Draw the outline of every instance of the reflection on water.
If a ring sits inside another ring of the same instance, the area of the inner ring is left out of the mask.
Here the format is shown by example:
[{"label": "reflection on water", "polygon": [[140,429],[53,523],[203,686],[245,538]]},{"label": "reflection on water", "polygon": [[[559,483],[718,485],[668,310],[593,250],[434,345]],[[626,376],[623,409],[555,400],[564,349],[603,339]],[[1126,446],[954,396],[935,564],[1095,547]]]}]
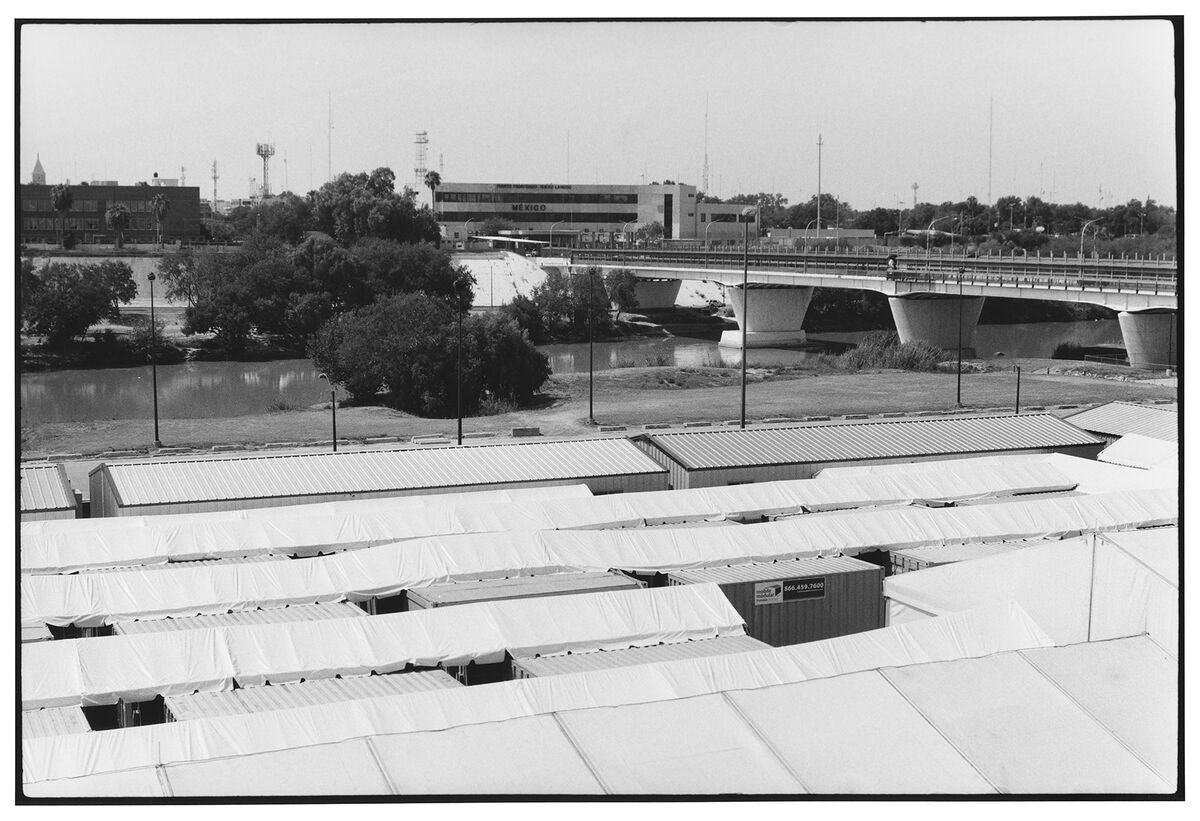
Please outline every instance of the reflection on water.
[{"label": "reflection on water", "polygon": [[[162,418],[230,417],[268,412],[270,404],[280,402],[299,408],[323,402],[329,389],[309,360],[299,359],[259,363],[211,362],[162,366],[158,368],[159,407]],[[135,368],[64,371],[21,375],[21,408],[23,420],[30,423],[152,417],[151,375],[149,366]],[[1048,357],[1059,343],[1072,343],[1084,347],[1123,344],[1117,320],[978,326],[974,343],[980,357]],[[594,344],[595,370],[663,365],[683,367],[736,366],[741,362],[739,350],[719,347],[715,341],[675,337]],[[750,352],[747,365],[793,365],[817,354],[820,341],[843,344],[859,342],[864,332],[817,334],[809,339],[815,344],[813,350],[757,349]],[[589,345],[579,344],[541,346],[555,373],[587,373],[589,362]]]}]

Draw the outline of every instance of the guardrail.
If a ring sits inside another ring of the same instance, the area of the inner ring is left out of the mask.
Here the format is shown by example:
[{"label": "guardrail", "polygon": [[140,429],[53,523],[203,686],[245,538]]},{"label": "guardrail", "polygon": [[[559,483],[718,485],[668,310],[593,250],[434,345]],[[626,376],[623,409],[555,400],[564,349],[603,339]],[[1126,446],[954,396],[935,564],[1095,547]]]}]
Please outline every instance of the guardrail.
[{"label": "guardrail", "polygon": [[[1062,290],[1107,291],[1177,295],[1177,271],[1173,262],[1164,264],[1157,261],[985,256],[981,257],[913,256],[895,258],[868,253],[796,254],[751,250],[748,263],[756,270],[779,268],[806,274],[812,265],[814,275],[872,277],[916,284],[965,284],[989,287],[1008,286]],[[656,264],[702,268],[741,269],[744,261],[743,252],[672,250],[646,250],[612,251],[596,249],[561,249],[575,264],[604,261],[633,266]]]}]

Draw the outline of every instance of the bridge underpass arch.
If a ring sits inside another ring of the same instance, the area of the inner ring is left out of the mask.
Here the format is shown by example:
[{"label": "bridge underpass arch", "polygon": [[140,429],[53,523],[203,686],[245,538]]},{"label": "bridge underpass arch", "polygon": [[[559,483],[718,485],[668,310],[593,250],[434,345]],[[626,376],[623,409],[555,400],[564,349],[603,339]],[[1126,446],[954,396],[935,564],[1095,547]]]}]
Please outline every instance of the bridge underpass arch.
[{"label": "bridge underpass arch", "polygon": [[1175,368],[1178,349],[1176,311],[1171,309],[1153,308],[1140,311],[1122,311],[1118,313],[1118,319],[1129,362],[1132,367],[1161,368]]}]

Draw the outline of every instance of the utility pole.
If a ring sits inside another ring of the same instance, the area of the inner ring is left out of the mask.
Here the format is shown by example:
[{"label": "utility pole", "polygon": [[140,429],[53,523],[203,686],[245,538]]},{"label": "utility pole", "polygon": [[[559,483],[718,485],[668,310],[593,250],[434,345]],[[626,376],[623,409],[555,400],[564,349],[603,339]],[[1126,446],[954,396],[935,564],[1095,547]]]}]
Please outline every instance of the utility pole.
[{"label": "utility pole", "polygon": [[332,96],[330,92],[328,99],[328,122],[327,145],[327,158],[328,164],[327,181],[332,181],[332,151],[331,147],[332,143]]},{"label": "utility pole", "polygon": [[213,194],[213,200],[212,205],[214,216],[217,212],[217,204],[218,196],[217,192],[218,172],[217,161],[214,159],[212,166]]},{"label": "utility pole", "polygon": [[817,201],[817,210],[816,215],[818,236],[819,238],[822,225],[821,220],[821,186],[822,148],[823,144],[822,135],[819,133],[817,144],[818,148],[818,178]]},{"label": "utility pole", "polygon": [[993,159],[993,108],[994,98],[989,96],[989,130],[988,153],[988,176],[987,201],[989,205],[992,204],[992,181],[993,167],[992,163]]}]

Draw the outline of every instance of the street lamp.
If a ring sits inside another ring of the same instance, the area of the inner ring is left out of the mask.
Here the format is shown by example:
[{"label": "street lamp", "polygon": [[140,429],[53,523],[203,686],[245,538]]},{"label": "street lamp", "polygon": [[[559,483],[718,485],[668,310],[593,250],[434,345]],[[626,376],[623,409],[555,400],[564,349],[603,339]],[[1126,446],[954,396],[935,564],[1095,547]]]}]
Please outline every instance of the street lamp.
[{"label": "street lamp", "polygon": [[594,414],[594,323],[593,319],[595,295],[594,286],[594,276],[597,269],[593,266],[588,266],[587,273],[589,285],[588,304],[588,331],[589,353],[589,424],[595,425]]},{"label": "street lamp", "polygon": [[461,288],[467,283],[464,278],[460,277],[454,281],[455,306],[454,304],[457,320],[456,370],[457,444],[462,446],[463,432],[462,391],[462,324],[464,311],[461,304]]},{"label": "street lamp", "polygon": [[[804,230],[804,249],[806,254],[808,249],[807,243],[808,231],[811,226],[819,220],[813,218],[806,226]],[[818,231],[820,230],[818,227]]]},{"label": "street lamp", "polygon": [[962,306],[963,300],[962,279],[966,269],[961,266],[958,270],[958,288],[959,292],[958,313],[957,363],[958,363],[956,374],[956,406],[962,408],[961,395],[962,353]]},{"label": "street lamp", "polygon": [[1088,227],[1097,222],[1103,218],[1097,218],[1086,222],[1081,230],[1080,247],[1080,251],[1079,253],[1081,259],[1084,253],[1084,236]]},{"label": "street lamp", "polygon": [[549,238],[549,250],[553,250],[553,231],[555,226],[568,221],[565,220],[561,220],[551,224]]},{"label": "street lamp", "polygon": [[726,222],[731,220],[725,220],[711,220],[705,225],[704,239],[705,261],[705,268],[708,268],[708,260],[709,246],[707,238],[709,229],[717,222]]},{"label": "street lamp", "polygon": [[750,223],[750,217],[755,214],[757,210],[755,206],[748,206],[741,211],[741,217],[744,222],[743,308],[741,327],[741,405],[740,428],[744,430],[746,423],[746,385],[748,306],[748,227]]},{"label": "street lamp", "polygon": [[155,319],[154,292],[155,273],[153,271],[148,274],[148,280],[150,285],[151,353],[154,432],[154,444],[156,448],[161,448],[162,444],[160,440],[156,366],[157,330]]},{"label": "street lamp", "polygon": [[953,215],[938,217],[931,221],[927,230],[926,242],[927,256],[927,268],[930,257],[933,225],[937,222],[946,219],[952,219]]},{"label": "street lamp", "polygon": [[332,446],[333,452],[337,453],[337,445],[336,410],[337,405],[336,400],[336,387],[332,380],[324,373],[319,373],[319,379],[328,381],[330,386],[332,421]]}]

